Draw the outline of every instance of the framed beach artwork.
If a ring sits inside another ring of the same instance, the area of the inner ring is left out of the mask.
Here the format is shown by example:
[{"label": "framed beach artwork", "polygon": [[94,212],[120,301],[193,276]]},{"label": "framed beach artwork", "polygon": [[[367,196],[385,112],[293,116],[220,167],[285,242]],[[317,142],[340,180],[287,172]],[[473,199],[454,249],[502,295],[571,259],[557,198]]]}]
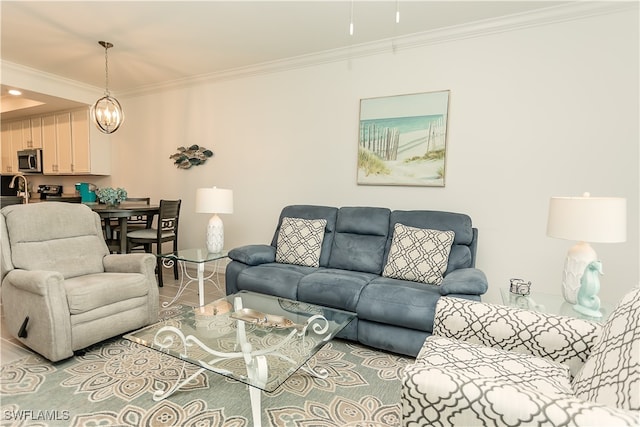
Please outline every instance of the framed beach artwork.
[{"label": "framed beach artwork", "polygon": [[443,91],[364,99],[360,100],[357,183],[361,185],[432,186],[442,188],[445,184],[445,175],[449,90]]}]

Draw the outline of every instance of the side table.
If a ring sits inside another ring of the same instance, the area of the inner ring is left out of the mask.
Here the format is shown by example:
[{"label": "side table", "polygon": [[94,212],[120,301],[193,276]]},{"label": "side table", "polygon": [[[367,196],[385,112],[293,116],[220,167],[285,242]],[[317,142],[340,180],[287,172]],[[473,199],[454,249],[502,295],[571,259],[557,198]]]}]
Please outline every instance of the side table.
[{"label": "side table", "polygon": [[[204,281],[207,280],[214,284],[218,289],[222,289],[219,281],[218,262],[227,257],[228,252],[224,250],[217,253],[210,253],[206,248],[194,248],[190,249],[184,249],[169,253],[157,255],[162,259],[163,266],[172,267],[176,261],[181,271],[180,285],[177,293],[171,301],[162,303],[162,306],[165,308],[173,304],[182,294],[189,284],[197,280],[198,284],[199,305],[204,307]],[[204,265],[209,262],[216,262],[212,273],[205,277],[204,274]],[[196,264],[198,276],[194,277],[189,274],[186,265],[188,263]]]},{"label": "side table", "polygon": [[600,310],[604,315],[599,318],[590,317],[582,314],[573,309],[573,305],[569,303],[560,295],[555,295],[538,292],[532,292],[528,295],[524,296],[511,293],[508,289],[503,288],[501,291],[502,300],[504,305],[526,309],[533,311],[541,312],[589,320],[599,323],[604,323],[611,312],[611,308],[605,303],[601,304]]}]

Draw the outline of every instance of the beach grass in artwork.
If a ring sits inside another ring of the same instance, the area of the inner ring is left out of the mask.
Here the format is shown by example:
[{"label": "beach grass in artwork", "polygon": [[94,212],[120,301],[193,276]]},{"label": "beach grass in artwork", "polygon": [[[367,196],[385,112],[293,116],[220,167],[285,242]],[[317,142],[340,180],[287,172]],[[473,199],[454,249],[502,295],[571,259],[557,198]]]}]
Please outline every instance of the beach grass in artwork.
[{"label": "beach grass in artwork", "polygon": [[444,186],[446,157],[447,125],[449,91],[366,99],[361,100],[360,112],[357,183],[364,185],[402,185],[425,186]]}]

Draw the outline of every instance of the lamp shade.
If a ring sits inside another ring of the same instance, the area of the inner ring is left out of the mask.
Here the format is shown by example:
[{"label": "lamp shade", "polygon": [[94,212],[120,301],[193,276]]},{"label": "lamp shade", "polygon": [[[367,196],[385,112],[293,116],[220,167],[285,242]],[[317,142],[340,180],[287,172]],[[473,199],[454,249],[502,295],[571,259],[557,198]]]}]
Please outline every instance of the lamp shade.
[{"label": "lamp shade", "polygon": [[233,194],[232,190],[213,187],[211,188],[198,188],[196,194],[196,205],[195,209],[196,213],[205,213],[228,214],[233,213]]},{"label": "lamp shade", "polygon": [[550,201],[547,226],[547,236],[575,241],[611,243],[626,241],[626,199],[610,197],[591,197],[586,193],[581,197],[552,197]]}]

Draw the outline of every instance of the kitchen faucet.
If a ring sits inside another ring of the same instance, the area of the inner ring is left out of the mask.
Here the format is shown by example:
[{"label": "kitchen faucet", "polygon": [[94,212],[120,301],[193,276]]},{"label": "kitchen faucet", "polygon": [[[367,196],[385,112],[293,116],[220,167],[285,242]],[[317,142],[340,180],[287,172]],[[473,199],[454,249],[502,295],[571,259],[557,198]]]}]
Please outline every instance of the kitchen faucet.
[{"label": "kitchen faucet", "polygon": [[9,185],[9,188],[15,188],[15,184],[16,178],[17,178],[21,177],[24,181],[24,204],[28,204],[29,197],[28,184],[26,176],[25,176],[21,173],[17,173],[12,179]]}]

